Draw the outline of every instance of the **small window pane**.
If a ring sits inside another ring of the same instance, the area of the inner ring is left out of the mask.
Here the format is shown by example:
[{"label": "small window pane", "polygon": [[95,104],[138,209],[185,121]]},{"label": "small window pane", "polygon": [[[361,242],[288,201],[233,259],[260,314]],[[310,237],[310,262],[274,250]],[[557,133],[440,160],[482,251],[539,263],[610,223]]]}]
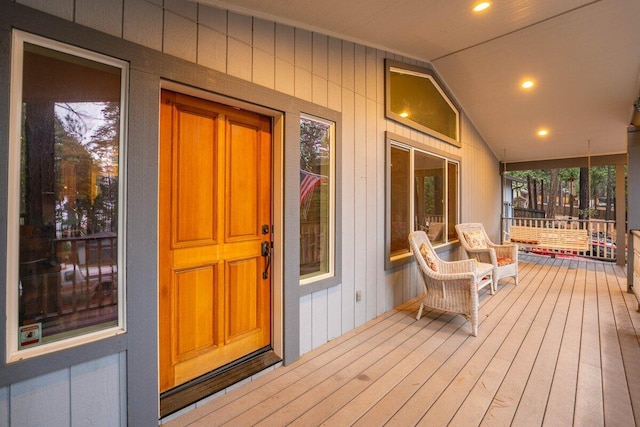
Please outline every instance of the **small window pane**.
[{"label": "small window pane", "polygon": [[110,328],[119,325],[121,296],[119,244],[121,207],[119,202],[120,184],[120,142],[123,66],[114,66],[24,41],[23,48],[21,119],[20,123],[19,210],[18,325],[18,350],[24,349]]},{"label": "small window pane", "polygon": [[302,116],[300,124],[300,239],[300,277],[306,282],[332,275],[333,231],[334,216],[333,201],[333,137],[333,123]]},{"label": "small window pane", "polygon": [[411,180],[410,157],[410,151],[396,146],[391,146],[390,152],[390,158],[391,162],[390,169],[390,218],[391,222],[390,245],[390,256],[398,255],[409,252],[408,236],[410,231],[410,202]]},{"label": "small window pane", "polygon": [[430,240],[433,244],[444,242],[445,210],[445,190],[444,173],[446,164],[444,159],[432,156],[422,152],[416,151],[414,160],[415,200],[415,221],[414,228],[417,230],[422,230],[426,232]]}]

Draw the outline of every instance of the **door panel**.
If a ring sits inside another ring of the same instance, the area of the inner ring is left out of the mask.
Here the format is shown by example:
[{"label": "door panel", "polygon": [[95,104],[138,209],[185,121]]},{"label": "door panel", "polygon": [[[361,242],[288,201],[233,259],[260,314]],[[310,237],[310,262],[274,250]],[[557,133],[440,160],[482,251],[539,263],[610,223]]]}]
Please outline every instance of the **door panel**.
[{"label": "door panel", "polygon": [[178,141],[198,141],[198,143],[173,144],[171,205],[174,210],[173,215],[172,240],[173,248],[186,247],[191,247],[196,244],[208,245],[216,243],[216,231],[215,226],[218,221],[216,209],[216,198],[212,197],[218,184],[216,174],[211,172],[218,169],[217,161],[218,141],[215,137],[218,120],[218,116],[208,111],[197,110],[186,106],[178,105],[175,109]]},{"label": "door panel", "polygon": [[262,234],[262,225],[271,225],[271,142],[270,119],[207,101],[163,90],[161,109],[159,238],[160,278],[159,290],[160,330],[160,390],[165,391],[271,344],[271,287],[270,274],[263,278],[266,261],[261,249],[263,242],[270,245],[271,233]]},{"label": "door panel", "polygon": [[[214,319],[215,311],[210,309],[215,304],[217,283],[214,265],[209,267],[199,268],[175,272],[175,312],[173,328],[176,332],[177,338],[174,350],[174,357],[176,361],[188,359],[219,344],[218,333],[216,332]],[[199,331],[195,335],[192,331]]]},{"label": "door panel", "polygon": [[227,340],[232,341],[241,337],[246,333],[250,333],[259,328],[257,308],[256,302],[260,299],[256,293],[258,289],[250,284],[257,281],[259,270],[258,263],[255,258],[249,259],[229,262],[227,269],[229,287],[227,291],[228,298],[229,326],[227,333]]},{"label": "door panel", "polygon": [[[255,199],[260,196],[260,153],[259,148],[260,142],[256,137],[255,129],[248,128],[245,124],[230,121],[228,138],[232,140],[241,140],[242,144],[227,145],[227,159],[226,169],[227,173],[226,186],[226,192],[229,196],[227,207],[227,229],[226,236],[228,240],[240,240],[248,238],[260,238],[259,233],[258,212],[253,209],[260,201]],[[242,212],[242,215],[233,215],[232,212]]]}]

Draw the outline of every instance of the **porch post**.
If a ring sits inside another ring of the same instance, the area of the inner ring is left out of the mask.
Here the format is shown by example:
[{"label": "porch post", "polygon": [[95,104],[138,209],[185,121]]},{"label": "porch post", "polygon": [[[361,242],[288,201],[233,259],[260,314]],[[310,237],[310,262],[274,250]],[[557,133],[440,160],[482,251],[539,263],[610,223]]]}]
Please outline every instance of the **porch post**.
[{"label": "porch post", "polygon": [[633,278],[634,255],[633,248],[633,237],[630,230],[640,229],[640,127],[628,127],[628,145],[627,149],[628,161],[628,210],[628,240],[629,244],[628,253],[627,284],[627,291],[632,292]]},{"label": "porch post", "polygon": [[624,250],[619,250],[625,248],[626,226],[625,220],[626,208],[625,185],[625,164],[616,164],[616,182],[615,209],[616,231],[616,248],[618,248],[616,252],[616,264],[623,267],[626,263]]}]

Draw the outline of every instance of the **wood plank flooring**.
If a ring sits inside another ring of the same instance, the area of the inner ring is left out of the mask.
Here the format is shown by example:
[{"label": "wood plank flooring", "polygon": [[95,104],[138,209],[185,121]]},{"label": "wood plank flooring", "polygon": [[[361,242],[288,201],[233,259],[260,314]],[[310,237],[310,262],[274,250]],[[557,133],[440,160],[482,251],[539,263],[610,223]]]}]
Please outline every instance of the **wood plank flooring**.
[{"label": "wood plank flooring", "polygon": [[411,301],[304,355],[293,364],[276,369],[163,424],[170,426],[368,426],[497,426],[640,425],[640,346],[638,335],[640,320],[635,296],[626,293],[626,270],[614,264],[572,259],[520,255],[520,286],[510,278],[503,279],[495,296],[482,292],[478,338],[470,335],[470,326],[462,316],[431,310],[416,322],[417,302]]}]

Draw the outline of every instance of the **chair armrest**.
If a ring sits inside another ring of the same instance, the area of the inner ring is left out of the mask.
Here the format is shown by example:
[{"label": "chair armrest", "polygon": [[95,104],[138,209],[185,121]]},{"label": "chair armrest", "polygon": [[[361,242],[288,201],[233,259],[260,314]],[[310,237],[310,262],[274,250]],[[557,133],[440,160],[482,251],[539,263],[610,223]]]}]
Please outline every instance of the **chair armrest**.
[{"label": "chair armrest", "polygon": [[508,245],[495,245],[494,248],[496,252],[496,256],[502,258],[510,258],[515,260],[517,256],[518,246],[515,244],[510,244]]},{"label": "chair armrest", "polygon": [[470,274],[475,275],[476,269],[476,264],[475,260],[471,259],[465,259],[467,260],[449,261],[441,261],[440,266],[442,270],[441,273],[446,274],[463,274],[467,273]]},{"label": "chair armrest", "polygon": [[495,265],[497,264],[497,257],[495,249],[492,247],[486,247],[488,248],[483,248],[467,249],[467,255],[471,258],[475,258],[479,261]]},{"label": "chair armrest", "polygon": [[485,248],[470,248],[465,250],[469,253],[467,254],[476,254],[489,253],[494,250],[492,247],[489,247]]}]

